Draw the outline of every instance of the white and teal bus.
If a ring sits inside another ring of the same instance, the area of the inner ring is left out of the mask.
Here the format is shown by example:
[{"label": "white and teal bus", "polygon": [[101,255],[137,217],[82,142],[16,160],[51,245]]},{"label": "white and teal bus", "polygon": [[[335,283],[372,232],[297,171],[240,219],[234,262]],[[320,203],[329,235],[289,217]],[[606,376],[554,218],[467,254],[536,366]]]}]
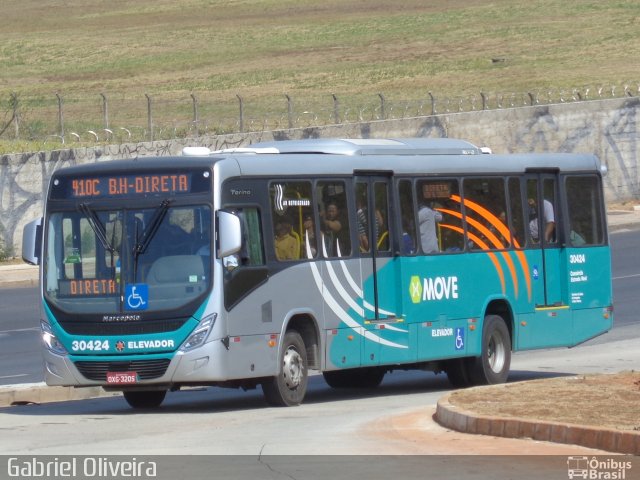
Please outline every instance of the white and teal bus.
[{"label": "white and teal bus", "polygon": [[186,148],[182,156],[103,162],[60,169],[51,176],[43,218],[25,226],[23,258],[41,265],[42,332],[47,385],[98,386],[121,392],[132,407],[158,407],[168,391],[191,386],[261,387],[270,405],[300,405],[306,394],[309,371],[321,372],[331,388],[374,388],[386,373],[399,368],[445,372],[454,386],[506,382],[512,351],[575,345],[608,331],[613,323],[610,259],[602,186],[603,167],[592,154],[493,154],[464,141],[450,139],[350,140],[322,139],[263,143],[240,149],[213,151],[203,148]]}]

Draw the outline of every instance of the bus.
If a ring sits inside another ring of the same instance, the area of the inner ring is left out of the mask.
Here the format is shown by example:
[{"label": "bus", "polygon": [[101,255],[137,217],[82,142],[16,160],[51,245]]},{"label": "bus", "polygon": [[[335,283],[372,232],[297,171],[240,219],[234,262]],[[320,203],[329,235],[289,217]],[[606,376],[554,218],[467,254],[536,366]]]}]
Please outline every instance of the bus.
[{"label": "bus", "polygon": [[61,386],[98,386],[121,393],[133,408],[160,407],[167,392],[195,386],[216,386],[249,389],[260,386],[269,405],[296,406],[305,398],[310,373],[321,374],[332,388],[376,388],[388,371],[416,369],[445,374],[455,387],[506,382],[513,351],[577,345],[610,330],[613,319],[610,258],[602,182],[606,170],[593,154],[495,154],[460,139],[318,139],[265,142],[242,148],[214,151],[201,147],[186,147],[181,156],[108,161],[59,169],[51,175],[43,216],[24,228],[23,259],[40,267],[41,320],[46,384]]}]

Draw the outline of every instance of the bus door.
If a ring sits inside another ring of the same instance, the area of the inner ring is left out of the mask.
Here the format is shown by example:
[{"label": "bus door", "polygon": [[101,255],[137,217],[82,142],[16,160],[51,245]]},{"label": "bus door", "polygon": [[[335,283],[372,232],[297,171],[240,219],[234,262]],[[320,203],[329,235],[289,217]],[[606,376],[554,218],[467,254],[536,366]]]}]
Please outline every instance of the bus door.
[{"label": "bus door", "polygon": [[401,303],[398,288],[400,281],[399,262],[395,262],[392,254],[393,230],[395,224],[393,220],[396,210],[391,202],[392,197],[389,193],[390,177],[377,174],[361,174],[356,179],[355,187],[358,247],[360,253],[362,277],[362,309],[364,333],[362,355],[362,365],[373,365],[405,359],[408,352],[408,331],[400,311]]},{"label": "bus door", "polygon": [[563,246],[561,237],[563,233],[561,204],[558,193],[559,180],[556,172],[531,173],[526,178],[526,189],[527,195],[529,248],[535,318],[528,322],[526,343],[531,342],[540,347],[566,343],[566,336],[571,334],[571,319],[566,298],[565,278],[566,262],[566,250]]}]

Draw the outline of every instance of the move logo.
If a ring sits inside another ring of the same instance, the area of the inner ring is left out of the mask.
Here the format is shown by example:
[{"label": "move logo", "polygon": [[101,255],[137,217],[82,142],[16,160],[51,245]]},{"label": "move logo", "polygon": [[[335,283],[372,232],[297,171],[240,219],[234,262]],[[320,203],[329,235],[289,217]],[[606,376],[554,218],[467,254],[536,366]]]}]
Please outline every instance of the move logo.
[{"label": "move logo", "polygon": [[422,296],[422,284],[420,278],[417,276],[412,276],[411,279],[409,288],[410,294],[411,299],[414,304],[420,303]]},{"label": "move logo", "polygon": [[412,303],[416,304],[422,301],[438,301],[442,300],[455,299],[459,298],[458,289],[458,280],[457,276],[450,276],[446,277],[442,276],[433,278],[425,278],[421,280],[419,276],[412,276],[410,282],[409,291]]}]

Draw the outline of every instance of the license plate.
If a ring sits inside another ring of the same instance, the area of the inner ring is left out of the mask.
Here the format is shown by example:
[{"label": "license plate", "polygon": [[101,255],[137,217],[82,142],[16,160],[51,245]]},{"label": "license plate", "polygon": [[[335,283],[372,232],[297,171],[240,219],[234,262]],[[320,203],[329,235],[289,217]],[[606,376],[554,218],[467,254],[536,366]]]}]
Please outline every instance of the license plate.
[{"label": "license plate", "polygon": [[137,373],[132,371],[126,372],[107,372],[106,378],[107,384],[133,384],[137,383]]}]

